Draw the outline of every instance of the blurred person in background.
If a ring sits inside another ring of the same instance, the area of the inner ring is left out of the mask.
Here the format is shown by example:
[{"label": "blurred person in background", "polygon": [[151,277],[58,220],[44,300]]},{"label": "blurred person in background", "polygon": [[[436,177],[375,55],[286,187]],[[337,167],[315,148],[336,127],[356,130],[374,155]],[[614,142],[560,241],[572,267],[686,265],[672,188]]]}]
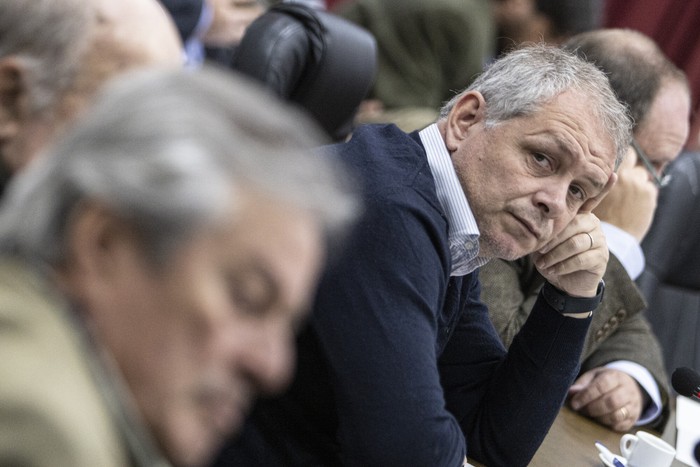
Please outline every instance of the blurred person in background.
[{"label": "blurred person in background", "polygon": [[13,174],[27,165],[47,145],[60,137],[80,113],[84,111],[99,88],[112,77],[126,70],[149,66],[179,66],[181,60],[179,40],[171,21],[155,0],[125,0],[118,2],[106,0],[14,0],[0,3],[0,155],[1,189]]},{"label": "blurred person in background", "polygon": [[372,32],[377,42],[377,75],[373,86],[357,117],[358,123],[393,122],[406,131],[422,128],[436,120],[441,106],[481,72],[486,61],[494,55],[495,31],[491,16],[489,0],[354,0],[338,4],[334,12]]},{"label": "blurred person in background", "polygon": [[187,66],[193,68],[201,66],[207,58],[222,63],[227,64],[235,47],[240,41],[248,25],[266,10],[267,3],[263,0],[159,0],[170,14],[175,22],[184,48],[184,59]]},{"label": "blurred person in background", "polygon": [[497,26],[497,54],[499,55],[525,42],[543,42],[555,45],[561,44],[574,35],[580,33],[597,29],[602,26],[604,7],[604,0],[491,0],[493,9],[494,20]]},{"label": "blurred person in background", "polygon": [[420,129],[432,123],[437,117],[441,106],[481,73],[484,65],[503,53],[524,42],[544,42],[557,45],[576,33],[598,28],[601,24],[602,0],[435,0],[428,2],[417,0],[348,0],[334,6],[334,11],[368,30],[375,36],[378,46],[378,68],[375,83],[357,116],[358,123],[394,123],[405,131]]}]

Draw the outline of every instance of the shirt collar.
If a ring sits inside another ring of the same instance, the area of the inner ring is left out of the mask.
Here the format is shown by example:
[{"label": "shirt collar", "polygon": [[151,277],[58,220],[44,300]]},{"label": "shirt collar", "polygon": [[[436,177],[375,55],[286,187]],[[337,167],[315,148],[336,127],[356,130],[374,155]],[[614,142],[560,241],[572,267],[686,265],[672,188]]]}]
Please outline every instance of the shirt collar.
[{"label": "shirt collar", "polygon": [[476,222],[458,178],[443,138],[439,131],[437,124],[432,124],[419,132],[420,139],[425,149],[429,166],[435,182],[437,197],[446,215],[448,222],[448,235],[452,260],[452,266],[451,275],[456,276],[466,275],[486,263],[488,258],[479,257],[479,230]]}]

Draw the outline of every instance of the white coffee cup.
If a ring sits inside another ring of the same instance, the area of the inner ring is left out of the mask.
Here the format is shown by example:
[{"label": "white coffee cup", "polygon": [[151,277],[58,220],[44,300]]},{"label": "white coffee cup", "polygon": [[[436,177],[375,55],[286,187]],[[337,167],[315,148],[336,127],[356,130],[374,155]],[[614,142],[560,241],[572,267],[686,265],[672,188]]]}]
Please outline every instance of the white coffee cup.
[{"label": "white coffee cup", "polygon": [[676,451],[673,447],[661,439],[647,432],[640,431],[635,434],[626,434],[622,436],[620,443],[620,450],[622,454],[627,460],[627,467],[669,467],[674,460]]}]

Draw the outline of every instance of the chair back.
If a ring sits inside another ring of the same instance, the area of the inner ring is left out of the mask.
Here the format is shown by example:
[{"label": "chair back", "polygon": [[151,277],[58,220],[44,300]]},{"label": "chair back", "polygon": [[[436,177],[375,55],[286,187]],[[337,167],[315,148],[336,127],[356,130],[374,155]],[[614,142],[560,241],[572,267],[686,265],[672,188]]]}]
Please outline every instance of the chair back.
[{"label": "chair back", "polygon": [[232,64],[232,68],[261,82],[282,98],[297,103],[309,112],[335,141],[342,140],[352,130],[352,122],[360,103],[366,96],[373,82],[376,70],[376,44],[372,35],[358,26],[333,14],[300,4],[284,3],[273,6],[250,25],[236,50]]}]

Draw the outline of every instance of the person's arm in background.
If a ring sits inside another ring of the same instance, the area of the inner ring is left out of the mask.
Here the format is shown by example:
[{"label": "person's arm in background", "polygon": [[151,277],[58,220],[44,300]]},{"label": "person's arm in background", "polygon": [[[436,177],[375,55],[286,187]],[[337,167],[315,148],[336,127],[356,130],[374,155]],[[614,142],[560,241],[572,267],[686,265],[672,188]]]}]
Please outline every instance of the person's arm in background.
[{"label": "person's arm in background", "polygon": [[493,259],[479,270],[482,290],[481,298],[488,307],[491,320],[504,345],[508,348],[528,317],[540,288],[544,284],[544,280],[535,269],[529,256],[513,261],[508,261],[500,259]]},{"label": "person's arm in background", "polygon": [[644,257],[639,244],[650,228],[657,205],[658,189],[650,180],[647,170],[638,163],[636,152],[630,150],[618,171],[618,183],[594,211],[601,221],[611,255],[605,279],[611,288],[598,316],[594,321],[584,354],[590,360],[584,361],[582,374],[572,389],[572,407],[619,431],[625,431],[636,425],[651,423],[663,427],[668,411],[667,377],[663,369],[661,349],[644,317],[639,313],[646,305],[633,282],[644,268]]},{"label": "person's arm in background", "polygon": [[610,253],[616,256],[623,266],[632,280],[636,280],[644,268],[644,255],[641,249],[640,243],[650,228],[657,205],[658,189],[649,179],[649,174],[645,168],[637,164],[638,160],[635,152],[630,149],[618,170],[618,180],[615,186],[606,197],[596,208],[594,212],[601,221]]},{"label": "person's arm in background", "polygon": [[[580,393],[571,400],[574,408],[619,431],[625,431],[635,426],[643,425],[661,431],[667,422],[669,413],[669,395],[661,348],[642,312],[646,303],[618,260],[612,254],[603,280],[610,284],[587,339],[582,367],[582,374],[572,389]],[[628,417],[620,421],[621,407],[625,407]],[[579,392],[587,387],[586,393]]]},{"label": "person's arm in background", "polygon": [[226,0],[206,0],[209,7],[212,11],[212,20],[203,35],[203,41],[206,46],[211,47],[229,47],[238,44],[241,40],[247,27],[258,17],[265,12],[265,5],[259,0],[240,0],[236,1]]},{"label": "person's arm in background", "polygon": [[636,280],[641,274],[645,266],[645,257],[639,241],[637,238],[626,231],[608,222],[602,222],[601,225],[605,234],[610,253],[616,257],[624,268],[627,274],[632,280]]}]

